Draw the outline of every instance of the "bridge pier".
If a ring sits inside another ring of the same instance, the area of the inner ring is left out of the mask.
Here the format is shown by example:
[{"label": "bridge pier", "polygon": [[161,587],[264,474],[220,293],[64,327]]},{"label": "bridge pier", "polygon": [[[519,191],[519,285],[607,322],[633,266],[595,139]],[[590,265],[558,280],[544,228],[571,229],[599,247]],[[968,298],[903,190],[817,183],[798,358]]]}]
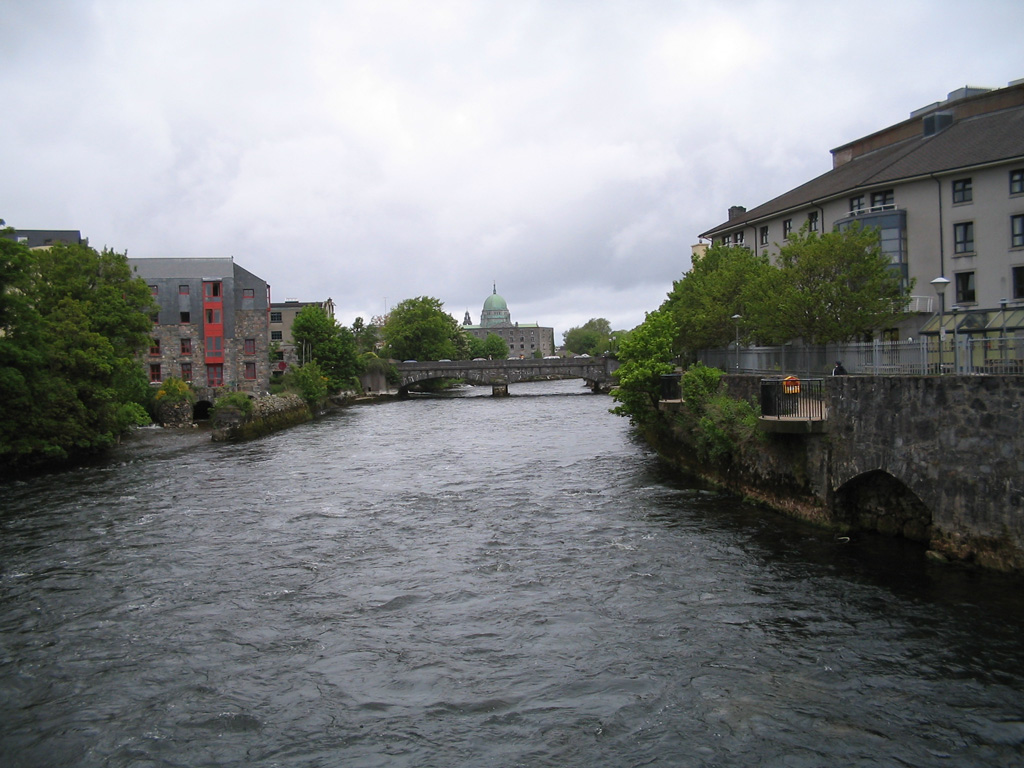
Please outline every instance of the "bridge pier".
[{"label": "bridge pier", "polygon": [[508,397],[509,395],[508,383],[501,381],[492,381],[492,397]]}]

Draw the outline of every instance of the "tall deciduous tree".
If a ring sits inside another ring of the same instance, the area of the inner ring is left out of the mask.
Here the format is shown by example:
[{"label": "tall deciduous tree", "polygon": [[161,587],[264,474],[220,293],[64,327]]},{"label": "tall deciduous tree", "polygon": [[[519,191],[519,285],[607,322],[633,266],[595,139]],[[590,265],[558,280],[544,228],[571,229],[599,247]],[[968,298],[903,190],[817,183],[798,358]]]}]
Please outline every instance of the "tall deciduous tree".
[{"label": "tall deciduous tree", "polygon": [[609,321],[603,318],[592,318],[581,326],[571,328],[563,334],[563,343],[568,351],[578,354],[597,355],[609,350],[610,345],[611,327]]},{"label": "tall deciduous tree", "polygon": [[634,425],[645,426],[655,420],[660,394],[661,376],[673,372],[675,368],[675,341],[677,337],[677,326],[666,301],[658,310],[647,314],[644,322],[631,331],[628,337],[622,340],[618,354],[620,365],[615,374],[620,386],[612,393],[618,405],[612,409],[613,413],[628,416]]},{"label": "tall deciduous tree", "polygon": [[111,445],[128,426],[148,421],[143,405],[149,397],[149,387],[135,354],[147,344],[152,325],[149,314],[154,308],[148,287],[141,278],[133,278],[125,256],[106,249],[99,253],[85,244],[61,244],[33,251],[7,238],[0,238],[0,390],[5,394],[5,407],[0,412],[0,460],[11,465],[26,465],[64,459]]},{"label": "tall deciduous tree", "polygon": [[333,390],[338,390],[361,372],[361,365],[357,354],[355,338],[351,331],[341,326],[320,307],[315,305],[306,305],[295,317],[291,330],[294,341],[300,348],[300,360],[304,363],[314,361],[318,363],[320,372],[327,377],[329,387]]},{"label": "tall deciduous tree", "polygon": [[776,337],[783,339],[801,338],[810,343],[824,343],[860,340],[875,331],[893,326],[906,316],[906,292],[914,285],[901,285],[901,276],[894,270],[889,258],[881,251],[878,231],[855,223],[848,228],[819,235],[803,230],[780,249],[777,272],[770,293],[775,296],[777,310],[763,319]]},{"label": "tall deciduous tree", "polygon": [[[671,310],[678,328],[678,341],[682,348],[694,350],[725,345],[734,340],[737,329],[763,328],[757,316],[764,310],[766,292],[772,270],[767,257],[754,254],[746,248],[714,245],[703,254],[694,257],[692,267],[681,279],[676,281],[669,295]],[[734,315],[741,315],[740,326],[732,319]]]},{"label": "tall deciduous tree", "polygon": [[393,307],[383,328],[386,352],[390,357],[401,360],[410,359],[424,360],[457,359],[468,355],[469,343],[456,320],[444,311],[442,302],[432,297],[423,296],[404,300]]}]

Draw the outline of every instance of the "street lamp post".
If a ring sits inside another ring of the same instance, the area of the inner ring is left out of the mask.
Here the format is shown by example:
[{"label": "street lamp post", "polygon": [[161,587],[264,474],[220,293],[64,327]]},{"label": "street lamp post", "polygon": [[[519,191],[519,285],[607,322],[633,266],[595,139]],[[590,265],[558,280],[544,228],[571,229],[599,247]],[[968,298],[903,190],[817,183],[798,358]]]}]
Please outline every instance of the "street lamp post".
[{"label": "street lamp post", "polygon": [[953,340],[954,362],[954,374],[959,375],[960,371],[959,360],[959,350],[957,324],[957,314],[959,310],[959,306],[955,304],[951,308],[953,319]]},{"label": "street lamp post", "polygon": [[1001,315],[1001,338],[1000,342],[1004,372],[1005,372],[1006,366],[1008,343],[1006,332],[1006,311],[1007,299],[1005,298],[1000,299]]},{"label": "street lamp post", "polygon": [[942,374],[943,358],[943,344],[945,339],[944,316],[944,299],[945,291],[950,282],[947,278],[941,276],[932,280],[931,282],[940,300],[940,317],[938,341],[938,351],[939,373]]},{"label": "street lamp post", "polygon": [[739,369],[739,322],[743,317],[739,314],[734,314],[731,318],[735,324],[735,367],[738,373]]}]

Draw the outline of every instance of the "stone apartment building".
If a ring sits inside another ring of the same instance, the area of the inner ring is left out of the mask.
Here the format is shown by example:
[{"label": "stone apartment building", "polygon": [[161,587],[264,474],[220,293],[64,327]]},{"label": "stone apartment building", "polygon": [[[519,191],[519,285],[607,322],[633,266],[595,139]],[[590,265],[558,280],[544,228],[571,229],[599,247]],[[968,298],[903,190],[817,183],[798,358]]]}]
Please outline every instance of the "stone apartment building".
[{"label": "stone apartment building", "polygon": [[496,293],[496,284],[492,293],[484,302],[479,326],[472,324],[470,314],[466,312],[463,324],[464,331],[480,339],[486,339],[489,334],[496,334],[505,340],[509,347],[509,357],[532,358],[537,352],[542,356],[551,356],[554,352],[554,330],[550,327],[543,327],[535,323],[513,323],[505,299]]},{"label": "stone apartment building", "polygon": [[[855,221],[880,230],[882,248],[905,283],[915,282],[908,294],[908,308],[915,314],[898,328],[881,330],[885,339],[938,334],[942,305],[947,333],[955,322],[960,333],[997,336],[1004,327],[1008,334],[1024,329],[1024,79],[1000,89],[964,88],[950,93],[946,99],[914,111],[908,119],[832,150],[833,168],[829,172],[752,209],[734,205],[726,221],[699,236],[713,243],[743,246],[774,257],[791,234],[806,226],[813,231],[844,227]],[[949,287],[940,301],[936,278],[948,280]]]},{"label": "stone apartment building", "polygon": [[159,308],[154,325],[152,343],[144,362],[150,382],[155,385],[168,377],[177,377],[192,383],[199,399],[212,402],[218,390],[264,392],[268,390],[270,374],[268,313],[270,306],[269,284],[233,262],[233,258],[131,258],[128,262],[135,274],[146,281]]}]

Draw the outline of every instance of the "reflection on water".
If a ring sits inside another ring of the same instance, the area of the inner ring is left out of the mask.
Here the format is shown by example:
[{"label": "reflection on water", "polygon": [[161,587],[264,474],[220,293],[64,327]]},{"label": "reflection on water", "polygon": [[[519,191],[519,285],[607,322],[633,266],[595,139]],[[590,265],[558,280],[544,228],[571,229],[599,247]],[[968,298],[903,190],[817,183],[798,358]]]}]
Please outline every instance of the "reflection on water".
[{"label": "reflection on water", "polygon": [[242,446],[214,444],[194,431],[144,430],[101,465],[5,485],[0,532],[0,747],[6,765],[452,766],[685,765],[1019,765],[1024,757],[1024,614],[1019,580],[930,566],[914,544],[865,536],[841,543],[834,536],[697,488],[670,476],[609,410],[609,398],[590,395],[576,382],[512,385],[510,399],[490,398],[488,387],[349,410]]}]

